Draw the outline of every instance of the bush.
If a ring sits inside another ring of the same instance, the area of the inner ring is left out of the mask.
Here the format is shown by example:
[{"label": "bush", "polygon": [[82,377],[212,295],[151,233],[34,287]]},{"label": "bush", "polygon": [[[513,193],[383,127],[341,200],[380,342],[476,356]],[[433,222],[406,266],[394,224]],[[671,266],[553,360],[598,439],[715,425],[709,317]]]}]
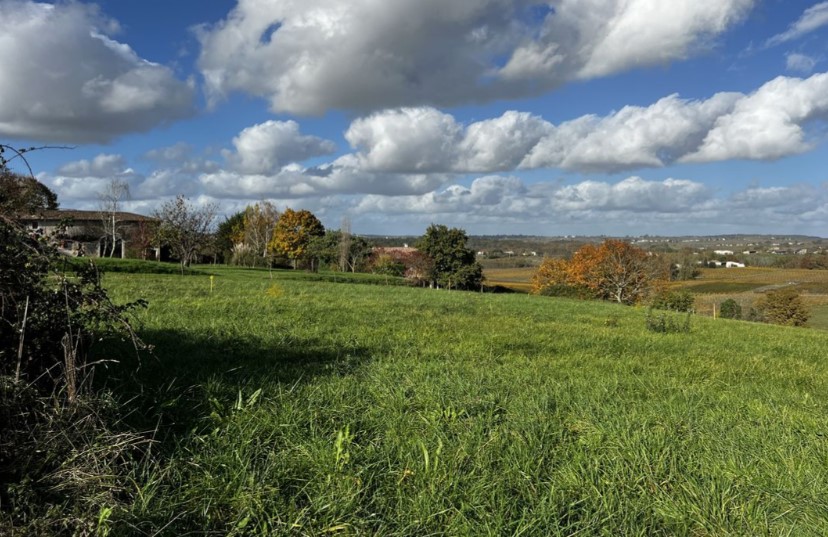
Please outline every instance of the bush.
[{"label": "bush", "polygon": [[757,303],[757,308],[766,322],[783,325],[792,326],[804,326],[807,322],[810,316],[810,312],[802,300],[800,293],[795,288],[785,288],[769,292]]},{"label": "bush", "polygon": [[653,299],[651,306],[652,308],[662,310],[667,310],[679,312],[687,312],[692,311],[695,299],[692,293],[686,290],[678,291],[664,291],[656,295]]},{"label": "bush", "polygon": [[143,305],[143,301],[116,306],[101,286],[98,269],[87,261],[73,273],[63,273],[65,261],[44,237],[32,236],[14,222],[0,215],[0,393],[0,534],[86,535],[105,530],[105,514],[130,503],[128,471],[148,441],[135,433],[114,431],[116,407],[103,395],[90,389],[93,364],[87,362],[87,354],[92,343],[107,335],[125,336],[141,347],[126,316],[132,308]]},{"label": "bush", "polygon": [[735,300],[731,298],[724,301],[720,304],[720,317],[726,319],[742,319],[742,308]]},{"label": "bush", "polygon": [[542,287],[538,294],[543,296],[558,297],[580,299],[587,299],[595,297],[588,288],[564,284],[553,284]]},{"label": "bush", "polygon": [[94,264],[88,262],[69,275],[62,273],[64,259],[45,237],[32,236],[12,221],[0,218],[0,300],[3,306],[0,312],[0,375],[14,375],[16,381],[36,383],[45,390],[65,389],[71,403],[82,383],[81,372],[89,373],[85,363],[86,353],[92,343],[107,335],[127,335],[138,343],[126,316],[131,309],[146,305],[143,301],[122,305],[114,305],[101,285],[99,272]]},{"label": "bush", "polygon": [[655,313],[651,308],[645,318],[645,325],[649,331],[666,334],[667,333],[690,333],[690,319],[691,313],[688,312],[683,315],[678,315],[665,312]]}]

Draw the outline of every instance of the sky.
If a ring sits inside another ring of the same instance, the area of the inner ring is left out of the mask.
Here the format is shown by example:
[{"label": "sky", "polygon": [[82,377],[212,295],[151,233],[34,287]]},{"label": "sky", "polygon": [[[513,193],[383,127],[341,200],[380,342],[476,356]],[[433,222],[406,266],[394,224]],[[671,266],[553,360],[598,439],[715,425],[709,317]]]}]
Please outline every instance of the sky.
[{"label": "sky", "polygon": [[338,228],[346,218],[355,233],[384,235],[420,235],[431,222],[462,228],[470,234],[581,235],[707,235],[740,233],[828,235],[828,1],[774,0],[178,0],[37,2],[0,0],[0,142],[15,147],[59,146],[26,154],[37,178],[56,192],[63,208],[94,209],[111,180],[127,181],[131,195],[123,209],[148,215],[163,202],[182,194],[195,204],[216,203],[225,217],[261,200],[314,212],[328,228]]}]

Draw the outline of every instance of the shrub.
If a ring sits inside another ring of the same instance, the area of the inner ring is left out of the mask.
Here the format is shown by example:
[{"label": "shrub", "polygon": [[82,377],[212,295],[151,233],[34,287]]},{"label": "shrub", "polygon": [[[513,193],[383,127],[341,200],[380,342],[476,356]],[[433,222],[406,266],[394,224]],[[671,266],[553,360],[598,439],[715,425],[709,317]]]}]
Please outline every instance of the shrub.
[{"label": "shrub", "polygon": [[810,316],[810,312],[802,300],[800,293],[795,288],[785,288],[769,292],[758,302],[757,307],[766,322],[783,325],[792,326],[804,326],[807,322]]},{"label": "shrub", "polygon": [[678,291],[664,291],[656,295],[653,300],[651,306],[652,308],[662,310],[668,310],[680,312],[687,312],[692,311],[694,304],[694,297],[692,293],[686,290]]},{"label": "shrub", "polygon": [[90,390],[93,363],[86,362],[90,345],[107,334],[131,337],[140,346],[127,317],[129,310],[145,302],[116,306],[102,287],[96,266],[87,262],[74,273],[63,273],[64,260],[44,237],[31,236],[12,220],[0,216],[0,391],[0,509],[0,534],[87,535],[105,530],[101,517],[115,509],[125,508],[132,499],[127,492],[132,482],[127,472],[142,455],[148,440],[134,433],[115,431],[117,407],[101,393]]},{"label": "shrub", "polygon": [[564,284],[552,284],[541,288],[538,294],[544,296],[580,299],[587,299],[595,297],[590,291],[590,290],[583,287]]},{"label": "shrub", "polygon": [[731,298],[724,301],[720,304],[720,317],[727,319],[742,319],[742,307],[733,299]]},{"label": "shrub", "polygon": [[645,325],[649,331],[666,334],[667,333],[690,333],[690,319],[691,313],[688,312],[683,315],[678,315],[666,312],[654,313],[653,309],[650,309],[645,318]]}]

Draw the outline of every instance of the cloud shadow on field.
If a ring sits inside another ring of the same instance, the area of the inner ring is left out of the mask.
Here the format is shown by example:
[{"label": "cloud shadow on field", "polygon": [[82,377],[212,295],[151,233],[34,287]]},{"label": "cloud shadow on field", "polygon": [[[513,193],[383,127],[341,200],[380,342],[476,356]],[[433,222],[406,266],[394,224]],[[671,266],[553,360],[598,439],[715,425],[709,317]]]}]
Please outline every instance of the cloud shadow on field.
[{"label": "cloud shadow on field", "polygon": [[127,344],[101,346],[95,354],[97,359],[115,355],[121,357],[118,363],[96,373],[96,383],[112,392],[117,400],[123,404],[124,421],[131,428],[145,431],[156,430],[155,436],[162,444],[206,427],[212,408],[210,398],[230,407],[240,395],[248,397],[259,388],[286,391],[324,375],[346,375],[358,370],[369,358],[368,350],[350,343],[334,345],[330,340],[285,338],[281,341],[267,340],[250,334],[219,336],[169,330],[143,330],[140,335],[145,342],[154,346],[153,354],[143,353],[139,359]]}]

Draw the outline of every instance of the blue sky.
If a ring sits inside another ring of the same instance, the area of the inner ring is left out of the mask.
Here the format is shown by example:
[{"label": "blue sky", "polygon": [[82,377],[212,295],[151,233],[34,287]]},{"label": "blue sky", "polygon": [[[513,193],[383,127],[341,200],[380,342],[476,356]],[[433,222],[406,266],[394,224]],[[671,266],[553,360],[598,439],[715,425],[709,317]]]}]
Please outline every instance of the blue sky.
[{"label": "blue sky", "polygon": [[56,191],[64,208],[92,208],[111,179],[128,181],[132,196],[124,208],[148,214],[164,200],[183,193],[196,203],[217,203],[225,215],[261,200],[314,211],[326,226],[336,228],[346,216],[355,232],[375,234],[420,234],[431,221],[461,227],[473,234],[662,234],[793,233],[828,236],[828,2],[761,0],[361,0],[122,1],[37,3],[17,0],[0,0],[4,32],[0,39],[0,141],[16,146],[67,145],[73,149],[31,152],[30,161],[38,178]]}]

